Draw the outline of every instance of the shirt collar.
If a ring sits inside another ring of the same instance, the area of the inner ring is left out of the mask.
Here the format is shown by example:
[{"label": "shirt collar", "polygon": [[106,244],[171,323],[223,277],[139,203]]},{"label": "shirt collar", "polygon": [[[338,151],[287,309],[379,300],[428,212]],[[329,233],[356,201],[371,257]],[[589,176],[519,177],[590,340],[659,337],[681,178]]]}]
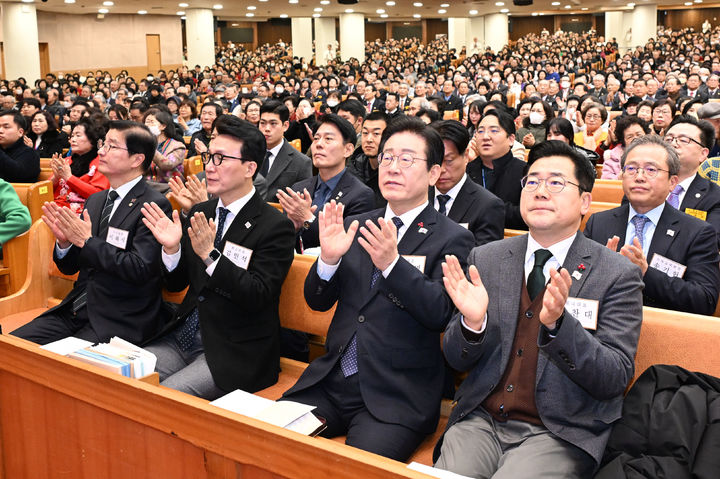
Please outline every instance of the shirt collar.
[{"label": "shirt collar", "polygon": [[276,158],[280,150],[284,144],[285,140],[284,138],[283,138],[280,143],[274,147],[274,148],[267,150],[271,152],[272,158]]},{"label": "shirt collar", "polygon": [[540,249],[546,249],[550,251],[561,267],[565,261],[568,252],[578,233],[556,243],[546,248],[540,245],[533,237],[531,233],[528,236],[528,242],[525,257],[525,263],[527,264],[536,251]]},{"label": "shirt collar", "polygon": [[387,205],[386,210],[384,217],[385,221],[392,221],[393,217],[397,216],[402,220],[403,225],[398,234],[398,242],[418,215],[428,206],[429,202],[425,201],[422,205],[416,207],[408,211],[401,215],[398,215],[393,212],[389,204]]},{"label": "shirt collar", "polygon": [[[663,211],[665,206],[665,202],[648,212],[644,214],[653,224],[653,225],[657,226],[660,217]],[[639,214],[630,204],[629,209],[628,224],[632,219],[633,217]]]},{"label": "shirt collar", "polygon": [[217,210],[222,207],[226,208],[233,216],[237,216],[242,209],[249,201],[255,193],[255,187],[253,186],[250,192],[244,196],[234,201],[228,205],[223,205],[222,199],[218,198],[218,203],[216,209]]},{"label": "shirt collar", "polygon": [[326,181],[322,180],[318,174],[318,187],[324,183],[328,187],[331,192],[334,191],[346,170],[345,167],[342,171]]},{"label": "shirt collar", "polygon": [[[453,201],[457,197],[467,178],[467,174],[464,174],[458,183],[445,193],[444,194],[448,195]],[[435,197],[436,197],[442,194],[435,186]]]},{"label": "shirt collar", "polygon": [[111,191],[116,191],[118,195],[118,199],[121,200],[139,183],[143,176],[141,175],[127,182],[116,189],[111,189]]},{"label": "shirt collar", "polygon": [[690,177],[687,178],[679,183],[679,185],[683,187],[683,192],[687,192],[691,183],[692,183],[697,175],[697,172]]}]

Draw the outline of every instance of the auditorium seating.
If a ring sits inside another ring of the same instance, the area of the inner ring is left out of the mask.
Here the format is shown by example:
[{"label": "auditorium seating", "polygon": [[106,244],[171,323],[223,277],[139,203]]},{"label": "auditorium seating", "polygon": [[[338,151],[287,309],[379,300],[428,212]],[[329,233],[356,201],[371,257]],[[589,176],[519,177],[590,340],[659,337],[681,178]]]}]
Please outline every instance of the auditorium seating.
[{"label": "auditorium seating", "polygon": [[42,207],[46,201],[53,201],[53,187],[50,181],[44,180],[33,183],[12,183],[13,186],[20,200],[28,209],[30,213],[33,223],[42,217]]},{"label": "auditorium seating", "polygon": [[200,156],[197,155],[192,157],[184,159],[183,165],[184,177],[186,178],[194,174],[197,174],[205,170]]},{"label": "auditorium seating", "polygon": [[19,290],[25,280],[27,273],[27,267],[29,252],[29,243],[30,233],[26,232],[11,239],[2,245],[2,259],[0,259],[0,297],[6,296]]},{"label": "auditorium seating", "polygon": [[591,193],[593,202],[604,202],[620,204],[624,195],[622,187],[622,180],[596,179]]},{"label": "auditorium seating", "polygon": [[298,151],[301,151],[301,141],[300,139],[296,139],[288,142]]}]

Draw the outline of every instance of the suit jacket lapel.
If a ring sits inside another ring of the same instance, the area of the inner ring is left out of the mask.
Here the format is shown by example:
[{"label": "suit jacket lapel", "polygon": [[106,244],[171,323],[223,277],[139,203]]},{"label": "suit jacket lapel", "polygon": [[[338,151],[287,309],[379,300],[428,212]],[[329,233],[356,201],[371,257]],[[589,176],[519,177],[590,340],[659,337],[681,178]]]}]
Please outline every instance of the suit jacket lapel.
[{"label": "suit jacket lapel", "polygon": [[467,184],[468,181],[472,181],[468,177],[453,202],[450,210],[448,213],[449,218],[459,223],[472,204],[475,191],[470,189]]},{"label": "suit jacket lapel", "polygon": [[337,202],[341,202],[345,205],[345,198],[347,198],[348,192],[352,189],[351,182],[351,178],[347,175],[352,175],[346,170],[338,183],[330,195],[328,201],[333,200],[333,199]]},{"label": "suit jacket lapel", "polygon": [[613,224],[605,231],[612,232],[618,232],[617,236],[619,237],[619,247],[625,244],[626,238],[625,239],[629,212],[629,203],[627,203],[618,208],[613,211]]},{"label": "suit jacket lapel", "polygon": [[[262,204],[260,197],[256,192],[238,213],[223,236],[218,249],[222,252],[226,242],[229,238],[235,244],[241,245],[244,240],[253,229],[257,222],[256,218],[260,215],[260,211]],[[214,216],[214,209],[212,215]]]},{"label": "suit jacket lapel", "polygon": [[696,209],[696,207],[703,197],[707,192],[708,186],[698,174],[691,183],[686,193],[680,206],[680,211],[684,211],[688,208],[692,209]]},{"label": "suit jacket lapel", "polygon": [[[514,240],[507,241],[508,249],[500,259],[499,280],[493,284],[492,291],[488,291],[489,296],[499,298],[497,302],[490,301],[490,305],[495,304],[497,309],[488,310],[488,317],[498,318],[500,331],[502,357],[500,363],[504,368],[508,363],[517,327],[523,280],[525,273],[524,265],[525,253],[527,249],[528,236],[524,235]],[[503,315],[509,315],[509,322],[504,320]],[[508,323],[513,327],[507,328]]]},{"label": "suit jacket lapel", "polygon": [[97,236],[98,234],[99,225],[103,208],[108,196],[109,190],[105,190],[95,195],[92,200],[88,200],[86,203],[86,209],[88,212],[92,221],[92,226],[91,231],[93,236]]},{"label": "suit jacket lapel", "polygon": [[415,219],[413,223],[409,225],[406,231],[398,245],[398,250],[400,254],[411,254],[428,238],[433,234],[438,213],[430,203],[428,205]]},{"label": "suit jacket lapel", "polygon": [[272,184],[276,180],[280,174],[287,166],[290,162],[290,154],[293,152],[287,152],[287,147],[292,148],[287,142],[286,140],[283,140],[283,145],[274,159],[271,167],[266,178],[266,181],[268,185]]},{"label": "suit jacket lapel", "polygon": [[109,225],[115,227],[120,226],[133,209],[143,202],[137,200],[144,194],[146,186],[145,181],[141,179],[124,197],[121,201],[111,218],[110,217]]},{"label": "suit jacket lapel", "polygon": [[652,240],[649,247],[647,258],[649,264],[652,260],[653,255],[657,252],[659,255],[665,256],[679,232],[677,227],[679,212],[666,203],[662,214],[655,229]]}]

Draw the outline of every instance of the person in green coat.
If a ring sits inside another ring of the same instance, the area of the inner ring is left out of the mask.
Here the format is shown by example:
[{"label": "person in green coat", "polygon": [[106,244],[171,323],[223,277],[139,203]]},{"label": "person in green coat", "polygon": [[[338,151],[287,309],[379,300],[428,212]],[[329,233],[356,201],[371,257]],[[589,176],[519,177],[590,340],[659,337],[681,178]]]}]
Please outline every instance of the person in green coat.
[{"label": "person in green coat", "polygon": [[28,209],[20,200],[12,185],[4,180],[0,179],[0,258],[2,254],[2,246],[11,239],[29,230],[31,223],[31,217]]}]

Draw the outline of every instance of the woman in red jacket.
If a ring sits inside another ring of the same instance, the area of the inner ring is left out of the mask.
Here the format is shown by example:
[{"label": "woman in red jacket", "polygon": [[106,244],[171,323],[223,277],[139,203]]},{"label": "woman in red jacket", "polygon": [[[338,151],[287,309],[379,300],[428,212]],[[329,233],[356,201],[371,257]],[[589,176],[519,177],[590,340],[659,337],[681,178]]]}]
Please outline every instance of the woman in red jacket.
[{"label": "woman in red jacket", "polygon": [[55,203],[61,206],[69,206],[75,213],[80,214],[84,206],[85,201],[91,194],[110,188],[108,179],[98,171],[98,143],[104,136],[104,130],[88,118],[82,118],[77,122],[72,131],[70,142],[72,157],[62,158],[58,155],[54,155],[51,162],[53,173],[52,179],[55,195]]}]

